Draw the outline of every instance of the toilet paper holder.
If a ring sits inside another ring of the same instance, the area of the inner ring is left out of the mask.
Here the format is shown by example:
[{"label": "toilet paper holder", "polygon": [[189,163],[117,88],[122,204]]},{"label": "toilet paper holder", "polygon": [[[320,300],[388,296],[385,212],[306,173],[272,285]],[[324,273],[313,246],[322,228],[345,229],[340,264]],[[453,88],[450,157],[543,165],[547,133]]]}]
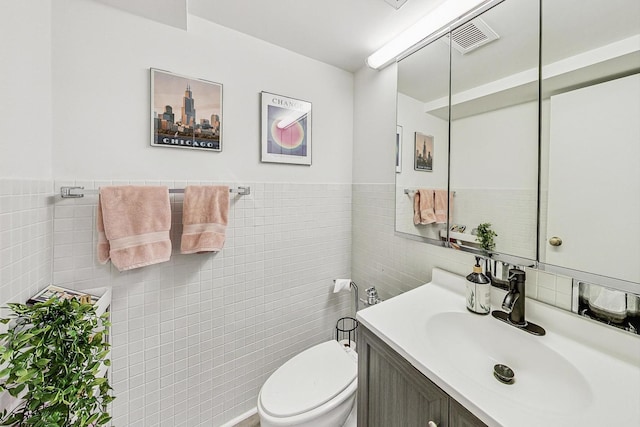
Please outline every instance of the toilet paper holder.
[{"label": "toilet paper holder", "polygon": [[349,289],[353,288],[355,292],[354,293],[354,309],[356,314],[359,309],[358,300],[358,288],[355,282],[350,279],[334,279],[334,288],[333,292],[336,293],[344,289]]}]

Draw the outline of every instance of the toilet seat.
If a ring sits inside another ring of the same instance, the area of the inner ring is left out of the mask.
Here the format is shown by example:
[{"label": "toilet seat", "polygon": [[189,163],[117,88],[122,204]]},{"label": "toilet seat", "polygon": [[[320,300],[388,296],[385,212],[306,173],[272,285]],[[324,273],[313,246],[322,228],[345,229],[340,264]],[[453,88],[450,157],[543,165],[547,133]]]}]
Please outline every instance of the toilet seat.
[{"label": "toilet seat", "polygon": [[259,398],[260,407],[270,416],[278,418],[294,417],[300,414],[307,413],[331,401],[347,389],[352,389],[357,379],[357,364],[352,355],[348,354],[338,342],[332,340],[315,346],[297,355],[278,368],[267,380],[261,390]]}]

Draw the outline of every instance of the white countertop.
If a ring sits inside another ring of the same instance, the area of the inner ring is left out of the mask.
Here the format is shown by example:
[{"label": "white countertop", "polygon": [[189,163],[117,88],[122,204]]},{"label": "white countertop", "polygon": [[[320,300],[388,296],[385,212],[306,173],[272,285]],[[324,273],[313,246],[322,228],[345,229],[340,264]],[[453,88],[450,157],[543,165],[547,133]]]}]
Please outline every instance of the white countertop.
[{"label": "white countertop", "polygon": [[[640,337],[632,335],[530,299],[526,300],[526,319],[545,328],[546,336],[534,336],[489,316],[482,316],[467,312],[465,304],[465,278],[434,268],[432,282],[381,303],[358,312],[358,320],[406,359],[422,373],[489,426],[518,427],[559,426],[640,427]],[[510,386],[493,379],[493,365],[495,361],[509,365],[515,372],[516,382]],[[505,292],[492,287],[492,309],[498,308]],[[460,319],[463,331],[450,330]]]}]

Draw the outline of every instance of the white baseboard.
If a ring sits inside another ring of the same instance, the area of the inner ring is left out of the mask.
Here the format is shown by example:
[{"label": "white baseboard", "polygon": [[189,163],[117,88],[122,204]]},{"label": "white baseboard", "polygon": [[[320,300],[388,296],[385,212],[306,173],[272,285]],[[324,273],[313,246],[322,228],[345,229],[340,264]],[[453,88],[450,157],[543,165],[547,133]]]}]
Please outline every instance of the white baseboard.
[{"label": "white baseboard", "polygon": [[240,415],[220,426],[221,427],[232,427],[257,413],[257,407],[255,407],[250,410]]}]

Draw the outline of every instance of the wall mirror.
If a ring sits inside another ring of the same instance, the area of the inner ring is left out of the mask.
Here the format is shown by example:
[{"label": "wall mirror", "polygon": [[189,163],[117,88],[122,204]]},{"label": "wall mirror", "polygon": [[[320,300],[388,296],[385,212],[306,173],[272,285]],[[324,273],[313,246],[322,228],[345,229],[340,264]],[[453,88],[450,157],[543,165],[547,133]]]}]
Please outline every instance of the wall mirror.
[{"label": "wall mirror", "polygon": [[[501,2],[398,63],[398,105],[397,122],[402,133],[402,171],[396,174],[396,231],[441,242],[447,241],[447,224],[416,225],[414,219],[413,191],[420,189],[450,189],[449,246],[456,248],[476,250],[480,247],[473,232],[481,223],[489,223],[496,234],[494,253],[532,260],[536,260],[538,171],[538,98],[539,16],[538,0],[510,1]],[[415,160],[421,156],[431,156],[432,171],[416,170]],[[431,153],[415,143],[424,135],[433,137],[433,149]]]},{"label": "wall mirror", "polygon": [[[495,258],[538,260],[539,268],[630,292],[640,293],[640,168],[640,125],[640,2],[633,0],[602,0],[585,3],[574,0],[509,0],[492,2],[482,14],[398,62],[398,134],[399,156],[396,162],[396,232],[444,245],[466,249],[478,248],[472,232],[479,223],[491,223],[496,235]],[[413,194],[416,189],[441,189],[446,187],[454,193],[449,224],[414,225]],[[499,37],[465,53],[465,35],[479,34]],[[432,167],[416,167],[416,159],[426,156]]]},{"label": "wall mirror", "polygon": [[[446,208],[436,216],[435,189],[446,194],[448,182],[448,154],[449,148],[448,107],[434,113],[425,111],[426,103],[435,100],[443,100],[447,103],[449,95],[449,44],[444,41],[444,37],[441,37],[401,61],[398,66],[397,124],[396,141],[397,146],[396,173],[396,231],[435,243],[442,242],[440,235],[444,231],[446,236]],[[443,208],[440,200],[438,205],[439,211]],[[418,212],[414,209],[417,202]]]},{"label": "wall mirror", "polygon": [[589,280],[583,273],[599,275],[592,280],[602,283],[612,278],[611,286],[632,292],[640,293],[640,135],[640,3],[636,0],[616,0],[581,2],[574,0],[542,0],[542,31],[541,60],[542,69],[541,164],[541,200],[539,249],[542,268],[551,266],[569,269],[567,274]]},{"label": "wall mirror", "polygon": [[469,246],[475,244],[474,230],[481,224],[489,223],[496,234],[494,252],[532,260],[536,260],[537,228],[538,160],[538,106],[539,0],[510,0],[501,3],[452,31],[453,47],[451,55],[451,143],[450,188],[454,195],[451,212],[451,226],[462,228],[465,232],[452,234],[454,244]]}]

